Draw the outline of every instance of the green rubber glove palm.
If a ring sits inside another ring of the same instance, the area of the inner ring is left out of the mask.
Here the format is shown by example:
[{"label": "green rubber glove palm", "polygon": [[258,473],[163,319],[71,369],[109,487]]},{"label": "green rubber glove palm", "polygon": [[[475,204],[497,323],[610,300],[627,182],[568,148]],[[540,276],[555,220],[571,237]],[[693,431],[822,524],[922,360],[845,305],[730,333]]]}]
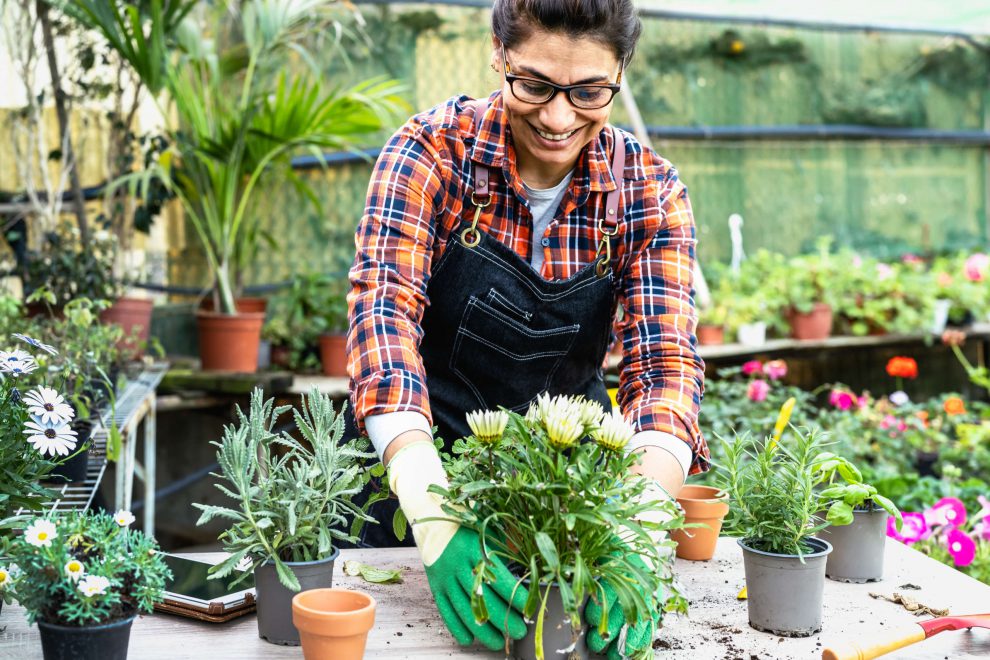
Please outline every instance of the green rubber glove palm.
[{"label": "green rubber glove palm", "polygon": [[487,621],[480,623],[475,620],[470,601],[475,583],[474,571],[483,558],[478,534],[451,521],[435,519],[447,517],[442,508],[442,497],[427,490],[432,484],[447,488],[448,482],[436,449],[429,442],[417,442],[400,450],[388,464],[390,489],[397,494],[403,511],[410,523],[439,613],[455,639],[462,645],[469,645],[476,639],[491,650],[501,650],[504,646],[503,630],[513,639],[520,639],[526,634],[526,626],[521,614],[529,593],[523,586],[516,587],[517,581],[498,559],[494,558],[493,579],[481,585],[489,616]]},{"label": "green rubber glove palm", "polygon": [[[651,649],[653,638],[662,618],[662,611],[656,610],[650,618],[627,622],[615,591],[609,584],[603,584],[604,602],[589,601],[584,612],[585,621],[589,624],[587,647],[594,653],[607,653],[608,660],[620,660],[625,657],[636,656]],[[628,561],[646,572],[650,572],[645,563],[638,555],[633,555]],[[599,633],[598,627],[606,610],[608,614],[607,632],[604,636]],[[620,643],[619,639],[621,628],[628,623],[624,647]],[[658,593],[657,602],[662,602]]]}]

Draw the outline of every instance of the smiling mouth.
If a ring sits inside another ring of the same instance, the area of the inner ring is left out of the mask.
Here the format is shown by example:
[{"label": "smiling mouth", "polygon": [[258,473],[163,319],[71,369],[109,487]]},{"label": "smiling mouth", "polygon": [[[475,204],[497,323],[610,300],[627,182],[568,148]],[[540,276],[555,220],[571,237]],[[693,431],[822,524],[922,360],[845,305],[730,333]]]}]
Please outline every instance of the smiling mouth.
[{"label": "smiling mouth", "polygon": [[550,133],[537,128],[533,127],[536,132],[542,137],[547,140],[554,141],[562,141],[567,139],[577,132],[577,129],[571,131],[566,133],[558,134]]}]

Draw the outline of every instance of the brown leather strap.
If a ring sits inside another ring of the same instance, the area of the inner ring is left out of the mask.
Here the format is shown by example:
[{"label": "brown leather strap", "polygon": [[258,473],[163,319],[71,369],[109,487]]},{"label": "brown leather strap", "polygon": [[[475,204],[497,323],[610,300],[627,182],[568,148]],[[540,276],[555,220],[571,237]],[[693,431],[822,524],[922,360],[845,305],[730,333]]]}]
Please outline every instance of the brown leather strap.
[{"label": "brown leather strap", "polygon": [[616,186],[615,190],[607,193],[605,203],[605,213],[604,224],[606,231],[609,235],[614,235],[618,222],[618,209],[621,198],[625,160],[625,144],[621,133],[613,127],[612,131],[613,139],[613,148],[612,171]]},{"label": "brown leather strap", "polygon": [[[475,188],[471,199],[476,205],[483,206],[487,205],[490,199],[490,184],[491,180],[489,168],[485,165],[474,163]],[[471,102],[467,105],[475,107],[474,127],[477,139],[483,117],[489,106],[487,98],[482,98]]]}]

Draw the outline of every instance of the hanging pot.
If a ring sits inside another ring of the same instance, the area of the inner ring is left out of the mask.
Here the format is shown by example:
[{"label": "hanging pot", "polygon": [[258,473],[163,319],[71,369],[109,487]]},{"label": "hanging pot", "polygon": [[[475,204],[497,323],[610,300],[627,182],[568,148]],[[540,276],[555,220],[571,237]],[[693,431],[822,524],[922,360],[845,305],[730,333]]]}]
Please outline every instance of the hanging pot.
[{"label": "hanging pot", "polygon": [[252,373],[257,372],[259,346],[265,314],[260,312],[242,313],[231,315],[200,311],[196,314],[198,327],[200,356],[203,370],[213,370]]},{"label": "hanging pot", "polygon": [[741,538],[738,542],[743,551],[749,623],[754,629],[786,637],[807,637],[822,630],[822,607],[826,559],[832,548],[828,542],[815,538],[805,539],[808,552],[802,558],[796,555],[770,553],[750,547]]},{"label": "hanging pot", "polygon": [[121,326],[124,332],[124,337],[118,342],[118,347],[127,358],[134,359],[140,358],[144,352],[143,348],[149,337],[153,307],[153,300],[125,297],[121,297],[111,307],[99,313],[100,322],[106,325],[113,324]]},{"label": "hanging pot", "polygon": [[827,556],[826,577],[840,582],[861,583],[882,580],[887,522],[889,515],[885,510],[877,508],[872,510],[854,510],[852,523],[848,525],[827,527],[820,532],[820,536],[832,545],[833,551]]},{"label": "hanging pot", "polygon": [[126,660],[131,626],[135,616],[123,620],[101,625],[67,626],[48,623],[42,620],[37,621],[41,640],[43,656],[46,660]]},{"label": "hanging pot", "polygon": [[305,660],[320,660],[332,658],[336,660],[361,660],[364,656],[368,632],[374,626],[376,602],[370,595],[356,590],[324,588],[304,591],[292,597],[292,611],[293,623],[298,631]]},{"label": "hanging pot", "polygon": [[[569,615],[565,611],[559,588],[556,584],[552,584],[546,600],[546,611],[544,615],[542,651],[544,659],[588,660],[589,652],[586,643],[587,624],[583,624],[579,630],[573,631]],[[527,624],[527,635],[513,643],[513,658],[517,660],[536,660],[536,622]],[[570,653],[561,653],[560,649],[569,649]],[[541,590],[548,587],[541,585]],[[584,604],[580,607],[583,613]]]},{"label": "hanging pot", "polygon": [[320,356],[324,375],[332,377],[347,377],[346,334],[327,334],[319,336]]},{"label": "hanging pot", "polygon": [[686,523],[698,523],[704,526],[671,530],[671,539],[677,543],[676,556],[683,559],[698,561],[708,561],[713,557],[723,520],[729,510],[728,500],[726,496],[719,497],[719,489],[707,486],[688,485],[682,488],[676,499],[684,511]]},{"label": "hanging pot", "polygon": [[800,340],[824,340],[830,336],[832,323],[832,307],[825,303],[815,303],[812,309],[809,313],[798,312],[796,309],[792,309],[789,316],[792,338]]},{"label": "hanging pot", "polygon": [[698,324],[696,331],[697,340],[699,345],[720,345],[724,344],[724,327],[720,325]]},{"label": "hanging pot", "polygon": [[[267,641],[275,644],[297,646],[301,643],[299,633],[293,623],[293,598],[296,594],[281,583],[278,578],[274,562],[267,561],[255,570],[255,579],[259,636]],[[332,587],[334,562],[340,552],[336,548],[331,556],[323,559],[309,562],[284,562],[290,571],[295,575],[300,584],[302,591]]]}]

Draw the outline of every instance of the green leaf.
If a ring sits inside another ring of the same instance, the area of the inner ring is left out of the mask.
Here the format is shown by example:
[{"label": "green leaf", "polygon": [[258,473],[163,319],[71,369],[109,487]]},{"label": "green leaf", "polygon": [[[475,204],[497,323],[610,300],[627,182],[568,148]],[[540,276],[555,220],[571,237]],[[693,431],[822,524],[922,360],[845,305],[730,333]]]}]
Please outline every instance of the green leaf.
[{"label": "green leaf", "polygon": [[841,526],[851,524],[853,520],[853,507],[843,501],[835,501],[829,509],[826,518],[827,522],[832,525]]},{"label": "green leaf", "polygon": [[551,538],[544,532],[536,532],[534,539],[537,546],[548,567],[551,571],[556,572],[559,568],[559,558],[556,547]]},{"label": "green leaf", "polygon": [[397,539],[400,541],[404,540],[407,530],[408,523],[404,513],[401,508],[397,508],[393,516],[392,524],[394,533]]},{"label": "green leaf", "polygon": [[402,571],[399,569],[383,569],[374,567],[355,560],[349,560],[344,562],[344,573],[351,576],[361,576],[364,581],[371,583],[403,583]]}]

